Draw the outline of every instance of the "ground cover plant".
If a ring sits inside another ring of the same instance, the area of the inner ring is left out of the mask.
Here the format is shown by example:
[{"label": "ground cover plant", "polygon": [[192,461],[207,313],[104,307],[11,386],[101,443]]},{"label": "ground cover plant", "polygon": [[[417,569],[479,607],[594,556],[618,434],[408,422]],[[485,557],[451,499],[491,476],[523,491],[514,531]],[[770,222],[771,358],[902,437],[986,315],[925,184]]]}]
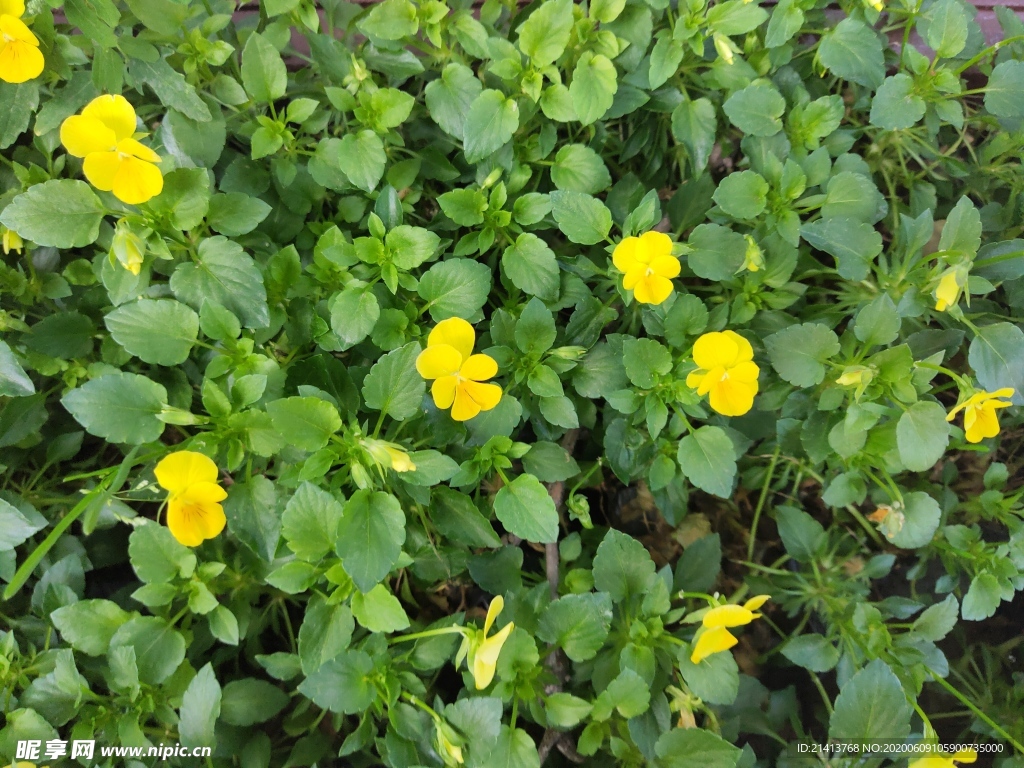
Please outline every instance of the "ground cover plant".
[{"label": "ground cover plant", "polygon": [[[627,766],[882,765],[880,754],[821,754],[813,745],[943,745],[940,752],[896,755],[920,768],[1023,764],[1024,689],[1020,658],[1024,553],[1020,403],[1024,403],[1024,22],[1000,8],[1001,42],[990,44],[961,0],[782,0],[772,7],[742,0],[551,0],[541,3],[388,0],[370,5],[308,0],[0,0],[0,582],[0,761],[59,764],[67,745],[212,747],[212,756],[161,761],[180,766]],[[97,754],[81,765],[151,765]]]}]

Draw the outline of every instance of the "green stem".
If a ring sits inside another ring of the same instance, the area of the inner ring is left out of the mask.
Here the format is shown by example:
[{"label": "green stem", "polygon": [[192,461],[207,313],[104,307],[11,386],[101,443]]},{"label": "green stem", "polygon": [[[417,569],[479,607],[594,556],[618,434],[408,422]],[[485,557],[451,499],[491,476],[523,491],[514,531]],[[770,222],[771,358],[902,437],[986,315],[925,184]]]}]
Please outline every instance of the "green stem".
[{"label": "green stem", "polygon": [[398,643],[446,634],[461,633],[465,630],[462,626],[450,626],[448,627],[443,627],[410,634],[391,639],[389,643],[393,645]]},{"label": "green stem", "polygon": [[1024,747],[965,696],[951,684],[928,667],[929,674],[931,674],[934,681],[938,683],[968,708],[973,713],[1010,743],[1019,753],[1024,754]]},{"label": "green stem", "polygon": [[759,522],[768,494],[780,453],[780,448],[777,446],[770,462],[765,480],[755,509],[748,542],[747,555],[747,560],[752,560],[756,541],[756,536]]}]

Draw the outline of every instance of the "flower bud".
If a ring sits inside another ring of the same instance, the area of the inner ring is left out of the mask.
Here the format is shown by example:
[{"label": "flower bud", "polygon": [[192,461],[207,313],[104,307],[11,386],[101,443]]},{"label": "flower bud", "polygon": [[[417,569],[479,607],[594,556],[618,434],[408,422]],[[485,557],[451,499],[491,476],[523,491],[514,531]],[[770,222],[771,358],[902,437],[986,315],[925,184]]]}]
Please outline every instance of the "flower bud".
[{"label": "flower bud", "polygon": [[438,718],[435,722],[435,742],[438,753],[446,765],[452,767],[463,764],[464,761],[462,747],[463,740],[458,735],[449,725]]},{"label": "flower bud", "polygon": [[873,372],[869,367],[861,365],[847,366],[841,376],[835,381],[841,386],[863,386],[869,383],[873,377]]},{"label": "flower bud", "polygon": [[718,54],[726,63],[731,65],[734,60],[735,46],[729,38],[723,35],[716,33],[713,37],[714,46]]},{"label": "flower bud", "polygon": [[5,255],[13,251],[20,253],[22,252],[24,243],[22,238],[15,232],[5,227],[0,226],[0,230],[2,230],[2,249]]},{"label": "flower bud", "polygon": [[765,265],[762,249],[750,234],[745,235],[747,245],[745,255],[745,259],[744,268],[751,272],[756,272],[764,269]]},{"label": "flower bud", "polygon": [[146,250],[146,246],[143,240],[131,230],[129,226],[122,220],[117,226],[112,241],[110,254],[111,260],[115,260],[134,275],[139,275]]}]

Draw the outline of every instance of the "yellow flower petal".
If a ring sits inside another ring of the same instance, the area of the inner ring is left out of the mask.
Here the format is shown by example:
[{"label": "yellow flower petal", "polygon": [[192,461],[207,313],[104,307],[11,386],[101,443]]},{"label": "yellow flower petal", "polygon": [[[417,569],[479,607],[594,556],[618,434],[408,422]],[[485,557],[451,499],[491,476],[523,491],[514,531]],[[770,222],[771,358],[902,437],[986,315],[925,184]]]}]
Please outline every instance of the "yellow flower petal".
[{"label": "yellow flower petal", "polygon": [[419,354],[416,361],[417,372],[425,379],[436,379],[447,376],[452,376],[459,373],[463,358],[457,349],[447,344],[431,345]]},{"label": "yellow flower petal", "polygon": [[634,288],[634,298],[640,303],[645,304],[658,305],[664,302],[671,294],[673,290],[673,284],[670,279],[656,274],[652,274],[642,278]]},{"label": "yellow flower petal", "polygon": [[634,290],[638,283],[647,276],[647,270],[646,266],[638,262],[629,268],[629,270],[625,272],[623,280],[623,288],[626,290]]},{"label": "yellow flower petal", "polygon": [[25,14],[26,6],[23,0],[0,0],[0,16],[4,15],[8,15],[18,18]]},{"label": "yellow flower petal", "polygon": [[614,266],[620,271],[624,273],[635,267],[640,263],[637,258],[639,243],[639,238],[635,237],[627,237],[615,246],[612,258]]},{"label": "yellow flower petal", "polygon": [[154,164],[130,156],[122,158],[120,166],[114,180],[112,192],[122,202],[132,205],[136,205],[146,202],[160,193],[163,188],[163,176],[159,169]]},{"label": "yellow flower petal", "polygon": [[454,375],[438,377],[433,383],[431,389],[431,394],[435,404],[440,409],[446,409],[451,407],[455,399],[458,385],[458,379]]},{"label": "yellow flower petal", "polygon": [[502,392],[501,387],[495,384],[470,381],[463,381],[461,387],[466,393],[477,405],[481,411],[487,411],[496,407],[502,396]]},{"label": "yellow flower petal", "polygon": [[37,48],[40,42],[25,23],[18,18],[19,14],[0,14],[0,39],[7,41],[16,41],[28,44]]},{"label": "yellow flower petal", "polygon": [[[44,58],[36,44],[15,39],[6,42],[0,37],[0,80],[14,84],[26,82],[37,77],[42,73],[45,63]],[[22,23],[12,17],[4,17],[20,24]]]},{"label": "yellow flower petal", "polygon": [[155,151],[132,138],[126,138],[118,141],[117,147],[117,151],[150,163],[161,163],[160,157]]},{"label": "yellow flower petal", "polygon": [[999,424],[994,405],[987,402],[979,406],[971,406],[966,409],[964,419],[965,436],[969,443],[977,443],[986,438],[995,437],[999,432]]},{"label": "yellow flower petal", "polygon": [[955,271],[948,271],[941,279],[935,293],[937,302],[935,307],[939,311],[945,311],[947,307],[956,303],[958,299],[960,291],[960,286]]},{"label": "yellow flower petal", "polygon": [[503,596],[497,595],[490,602],[484,623],[483,632],[485,636],[488,634],[496,619],[500,614],[504,607],[504,601]]},{"label": "yellow flower petal", "polygon": [[227,521],[220,503],[208,503],[192,499],[187,495],[173,497],[168,501],[167,524],[172,534],[181,544],[191,547],[197,546],[207,539],[217,537],[223,530]]},{"label": "yellow flower petal", "polygon": [[730,649],[737,644],[738,640],[724,628],[716,628],[702,632],[697,638],[690,659],[692,663],[697,664],[710,655]]},{"label": "yellow flower petal", "polygon": [[650,267],[656,274],[664,278],[673,278],[679,276],[681,269],[681,265],[679,259],[669,254],[662,254],[654,257],[651,262]]},{"label": "yellow flower petal", "polygon": [[116,136],[112,130],[98,120],[80,115],[74,115],[64,120],[61,126],[60,133],[61,142],[70,154],[77,157],[85,157],[94,152],[114,151],[118,142]]},{"label": "yellow flower petal", "polygon": [[686,385],[691,388],[699,390],[702,386],[707,374],[706,372],[700,370],[696,370],[688,373],[686,380]]},{"label": "yellow flower petal", "polygon": [[757,595],[747,600],[743,605],[744,608],[751,611],[756,611],[766,602],[770,599],[770,595]]},{"label": "yellow flower petal", "polygon": [[969,749],[961,750],[955,753],[952,759],[956,762],[966,764],[970,764],[976,762],[978,755],[977,751],[970,747]]},{"label": "yellow flower petal", "polygon": [[118,141],[130,138],[136,132],[137,120],[135,111],[131,104],[123,96],[106,94],[93,99],[81,112],[82,116],[99,121],[114,133]]},{"label": "yellow flower petal", "polygon": [[460,382],[456,388],[454,402],[452,406],[450,414],[452,419],[456,421],[466,421],[473,418],[480,413],[481,409],[480,405],[471,397],[465,386],[466,382]]},{"label": "yellow flower petal", "polygon": [[656,259],[660,257],[668,256],[671,252],[673,244],[671,239],[667,234],[653,230],[644,233],[639,239],[639,247],[647,256],[645,261],[653,265]]},{"label": "yellow flower petal", "polygon": [[746,338],[731,330],[725,330],[722,333],[733,341],[737,345],[738,353],[733,365],[737,365],[744,362],[753,360],[753,349],[750,343]]},{"label": "yellow flower petal", "polygon": [[193,485],[201,483],[215,483],[218,477],[218,470],[216,464],[208,457],[203,454],[192,451],[178,451],[163,458],[156,466],[154,472],[159,485],[172,493],[178,493]]},{"label": "yellow flower petal", "polygon": [[471,356],[475,341],[475,332],[471,324],[462,318],[454,317],[439,322],[428,336],[428,348],[437,345],[447,345],[455,349],[461,356],[460,364]]},{"label": "yellow flower petal", "polygon": [[760,370],[756,364],[748,360],[737,364],[728,370],[729,379],[746,383],[756,383],[758,379]]},{"label": "yellow flower petal", "polygon": [[704,627],[711,629],[734,627],[749,624],[754,618],[752,611],[742,606],[731,604],[714,607],[704,615],[702,621]]},{"label": "yellow flower petal", "polygon": [[709,370],[719,367],[725,368],[734,364],[739,356],[740,351],[739,346],[732,336],[737,335],[724,332],[708,332],[698,338],[694,345],[693,352],[693,358],[696,364],[702,369]]},{"label": "yellow flower petal", "polygon": [[754,398],[758,390],[757,382],[751,383],[726,378],[713,385],[710,390],[709,403],[714,411],[726,416],[742,416],[751,410]]},{"label": "yellow flower petal", "polygon": [[490,685],[496,672],[496,665],[503,645],[514,628],[514,624],[510,622],[493,636],[484,640],[474,656],[472,670],[476,688],[480,690]]},{"label": "yellow flower petal", "polygon": [[83,172],[87,179],[93,186],[102,191],[111,191],[123,160],[116,151],[96,151],[86,155],[83,164]]},{"label": "yellow flower petal", "polygon": [[497,362],[487,354],[476,354],[470,356],[462,365],[459,373],[463,378],[478,382],[483,381],[495,376],[498,370]]}]

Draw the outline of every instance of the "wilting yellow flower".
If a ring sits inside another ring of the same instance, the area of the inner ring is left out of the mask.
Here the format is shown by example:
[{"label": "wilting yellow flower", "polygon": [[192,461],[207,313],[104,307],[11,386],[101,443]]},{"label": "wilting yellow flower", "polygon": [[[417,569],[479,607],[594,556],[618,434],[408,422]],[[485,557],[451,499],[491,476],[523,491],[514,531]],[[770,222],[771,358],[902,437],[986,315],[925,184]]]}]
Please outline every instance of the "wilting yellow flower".
[{"label": "wilting yellow flower", "polygon": [[616,246],[613,253],[613,264],[624,274],[623,288],[634,292],[637,303],[658,305],[664,302],[672,292],[673,288],[672,278],[679,275],[681,268],[679,259],[672,255],[672,240],[665,233],[650,231],[638,237],[627,237]]},{"label": "wilting yellow flower", "polygon": [[764,268],[765,264],[762,250],[752,236],[748,234],[745,237],[747,245],[745,256],[745,262],[742,269],[752,272],[756,272]]},{"label": "wilting yellow flower", "polygon": [[752,408],[754,398],[758,391],[759,366],[752,362],[753,351],[749,342],[737,333],[728,331],[704,333],[696,342],[693,349],[693,359],[699,368],[687,376],[686,385],[696,389],[699,396],[710,393],[709,404],[718,413],[728,416],[741,416]]},{"label": "wilting yellow flower", "polygon": [[861,365],[847,366],[840,377],[836,379],[836,383],[842,386],[858,386],[869,383],[873,376],[873,372],[869,367]]},{"label": "wilting yellow flower", "polygon": [[710,655],[730,649],[739,641],[729,632],[728,628],[745,625],[762,615],[755,612],[771,597],[768,595],[759,595],[748,600],[742,605],[730,604],[714,607],[703,616],[702,627],[699,632],[690,658],[692,663],[697,664]]},{"label": "wilting yellow flower", "polygon": [[222,532],[227,521],[221,503],[228,495],[217,483],[218,471],[215,463],[205,455],[191,451],[178,451],[163,458],[155,468],[156,478],[161,487],[169,492],[168,502],[167,525],[173,535],[181,544],[191,547],[197,546],[207,539],[213,538]]},{"label": "wilting yellow flower", "polygon": [[969,749],[959,751],[952,755],[945,753],[940,753],[919,758],[910,762],[907,768],[955,768],[956,763],[968,764],[973,763],[977,760],[977,751],[973,749]]},{"label": "wilting yellow flower", "polygon": [[998,398],[1011,398],[1014,393],[1014,388],[1002,388],[993,393],[982,391],[977,392],[951,410],[947,416],[947,421],[952,421],[960,411],[964,410],[964,429],[968,442],[977,443],[983,439],[996,436],[1000,430],[996,409],[1009,407],[1012,403]]},{"label": "wilting yellow flower", "polygon": [[144,240],[133,232],[124,222],[119,222],[113,235],[110,256],[117,261],[126,269],[135,275],[139,274],[143,263],[146,246]]},{"label": "wilting yellow flower", "polygon": [[20,19],[26,10],[23,0],[0,0],[0,80],[12,83],[21,83],[39,77],[44,67],[44,58],[39,49],[39,41],[31,31]]},{"label": "wilting yellow flower", "polygon": [[487,637],[488,633],[504,606],[504,599],[500,595],[493,598],[489,606],[482,631],[468,631],[468,662],[477,690],[485,689],[491,683],[495,674],[497,661],[502,647],[514,627],[512,621],[491,637]]},{"label": "wilting yellow flower", "polygon": [[503,390],[497,385],[483,382],[497,374],[498,368],[496,361],[487,354],[472,354],[475,341],[475,331],[468,322],[460,318],[449,318],[438,323],[428,336],[427,348],[421,352],[416,361],[416,369],[424,379],[433,380],[431,392],[435,405],[442,409],[451,408],[451,417],[458,422],[471,419],[480,413],[494,408],[500,400]]},{"label": "wilting yellow flower", "polygon": [[85,107],[80,115],[73,115],[63,122],[60,133],[62,143],[71,155],[84,158],[83,171],[90,184],[103,191],[111,191],[120,201],[134,205],[144,203],[161,192],[163,185],[162,173],[154,164],[160,162],[159,156],[134,138],[137,120],[134,107],[121,95],[104,95],[96,98]]},{"label": "wilting yellow flower", "polygon": [[362,444],[378,466],[389,467],[397,472],[407,472],[416,470],[416,466],[402,446],[385,441],[372,438],[362,439]]},{"label": "wilting yellow flower", "polygon": [[463,765],[464,757],[462,748],[463,740],[449,725],[438,717],[435,721],[435,743],[438,752],[446,766]]},{"label": "wilting yellow flower", "polygon": [[949,307],[958,303],[961,292],[966,285],[969,271],[960,266],[949,268],[943,273],[933,294],[936,299],[935,310],[940,311],[946,311]]},{"label": "wilting yellow flower", "polygon": [[3,230],[2,239],[2,251],[6,255],[13,251],[21,253],[23,249],[23,239],[15,232],[5,227],[0,226],[0,230]]}]

